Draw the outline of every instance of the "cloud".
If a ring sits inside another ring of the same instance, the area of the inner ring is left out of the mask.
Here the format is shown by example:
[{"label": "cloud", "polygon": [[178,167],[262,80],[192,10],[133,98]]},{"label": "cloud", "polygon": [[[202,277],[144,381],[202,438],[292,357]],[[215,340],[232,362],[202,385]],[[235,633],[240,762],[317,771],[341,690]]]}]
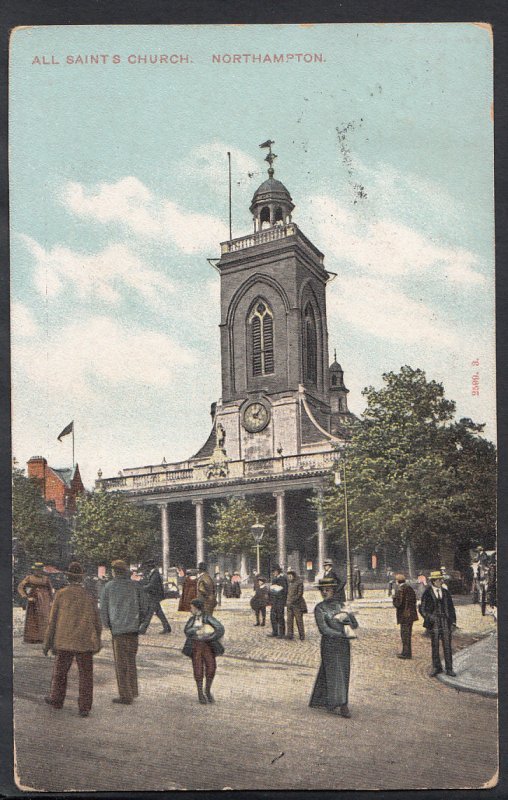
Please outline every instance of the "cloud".
[{"label": "cloud", "polygon": [[140,237],[172,242],[186,254],[203,252],[216,247],[217,241],[227,240],[228,233],[226,225],[217,217],[206,214],[189,212],[181,208],[173,201],[157,196],[135,177],[128,176],[114,183],[102,183],[88,189],[78,183],[68,183],[62,193],[62,201],[71,212],[80,217],[106,224],[117,223]]},{"label": "cloud", "polygon": [[162,333],[144,329],[103,316],[96,316],[84,320],[74,321],[55,330],[51,329],[47,337],[39,337],[36,342],[21,343],[13,347],[13,358],[17,371],[51,394],[84,398],[107,398],[107,387],[121,388],[130,393],[143,386],[165,389],[175,386],[181,369],[194,362],[195,358],[193,352]]},{"label": "cloud", "polygon": [[252,188],[253,191],[263,179],[263,171],[260,166],[260,162],[255,160],[241,150],[218,140],[195,147],[185,160],[183,167],[186,174],[191,174],[194,178],[206,180],[212,189],[216,188],[221,193],[225,195],[227,189],[228,171],[228,163],[227,152],[231,153],[231,167],[233,184],[243,189]]},{"label": "cloud", "polygon": [[22,337],[31,337],[37,334],[39,330],[37,323],[30,309],[21,302],[13,302],[11,305],[11,328],[13,336]]},{"label": "cloud", "polygon": [[165,295],[174,292],[174,286],[165,275],[149,267],[124,244],[111,244],[96,254],[78,253],[65,246],[57,245],[47,250],[32,239],[23,235],[23,240],[36,260],[35,285],[41,295],[55,297],[71,287],[76,290],[80,298],[98,299],[112,305],[118,304],[122,296],[122,290],[130,289],[152,306],[160,308],[163,304]]},{"label": "cloud", "polygon": [[365,277],[347,277],[330,286],[327,304],[332,323],[334,317],[371,336],[391,341],[407,344],[426,344],[436,348],[449,349],[457,349],[461,346],[457,331],[453,328],[426,304],[411,298],[398,289],[387,286],[385,282],[375,278]]},{"label": "cloud", "polygon": [[327,253],[360,269],[381,276],[415,277],[435,272],[439,279],[444,277],[453,282],[468,285],[485,284],[485,278],[473,268],[476,263],[476,256],[465,249],[449,247],[436,242],[404,224],[387,218],[371,221],[358,213],[354,214],[330,196],[315,196],[309,200],[309,215],[318,232],[320,244]]}]

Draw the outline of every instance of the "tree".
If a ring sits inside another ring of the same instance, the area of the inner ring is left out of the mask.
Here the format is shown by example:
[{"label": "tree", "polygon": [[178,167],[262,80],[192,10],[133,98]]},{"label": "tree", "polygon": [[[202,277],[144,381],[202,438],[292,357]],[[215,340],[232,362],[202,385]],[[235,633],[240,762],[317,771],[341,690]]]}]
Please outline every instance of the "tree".
[{"label": "tree", "polygon": [[265,525],[265,531],[259,550],[264,554],[272,554],[275,550],[275,542],[274,515],[263,512],[258,512],[253,504],[241,498],[229,498],[225,504],[214,504],[213,508],[214,518],[210,525],[213,534],[208,539],[210,549],[214,552],[222,554],[237,554],[245,553],[255,550],[255,543],[251,531],[252,525],[258,521]]},{"label": "tree", "polygon": [[18,558],[23,559],[24,555],[28,560],[39,560],[50,562],[58,558],[60,529],[63,524],[56,513],[51,511],[46,504],[40,490],[40,482],[33,478],[26,477],[23,469],[13,468],[12,481],[13,536],[17,544],[16,550]]},{"label": "tree", "polygon": [[157,533],[154,527],[154,517],[150,510],[131,504],[119,493],[99,492],[81,496],[77,501],[77,510],[75,526],[72,542],[77,556],[83,560],[96,564],[105,563],[110,564],[112,560],[121,558],[129,563],[139,561],[152,546]]},{"label": "tree", "polygon": [[[427,381],[424,371],[405,366],[397,373],[383,374],[384,387],[379,390],[369,387],[364,390],[367,406],[361,419],[353,426],[346,452],[340,455],[342,477],[346,469],[351,537],[355,544],[373,548],[388,544],[417,550],[422,554],[437,553],[441,545],[464,549],[475,544],[492,545],[495,539],[496,453],[494,445],[480,436],[484,426],[467,419],[454,421],[455,403],[445,398],[443,386],[435,381]],[[344,530],[344,483],[337,487],[332,475],[322,503],[326,524],[332,535]]]}]

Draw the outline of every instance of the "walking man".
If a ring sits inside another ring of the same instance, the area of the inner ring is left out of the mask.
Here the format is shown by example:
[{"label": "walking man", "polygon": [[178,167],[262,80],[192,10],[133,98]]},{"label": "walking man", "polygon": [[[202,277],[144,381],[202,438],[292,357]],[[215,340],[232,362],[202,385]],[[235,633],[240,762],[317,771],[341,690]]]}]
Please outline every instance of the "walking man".
[{"label": "walking man", "polygon": [[418,620],[416,593],[410,585],[406,583],[405,575],[398,573],[395,577],[396,583],[396,590],[393,599],[393,604],[396,609],[396,614],[397,622],[400,627],[400,632],[402,643],[402,652],[396,656],[401,659],[412,659],[412,627],[414,622]]},{"label": "walking man", "polygon": [[50,650],[56,655],[53,671],[50,694],[44,701],[56,709],[62,709],[65,699],[68,673],[74,659],[76,659],[79,676],[78,710],[81,717],[87,717],[92,707],[93,695],[93,654],[99,652],[101,645],[101,626],[96,602],[83,585],[84,573],[79,562],[72,562],[69,566],[67,577],[70,584],[57,591],[52,605],[44,640],[43,651],[46,656]]},{"label": "walking man", "polygon": [[129,568],[124,560],[116,560],[112,562],[113,579],[107,583],[103,591],[100,608],[103,624],[111,630],[117,682],[119,696],[112,699],[113,703],[130,705],[138,694],[136,655],[138,648],[138,634],[144,609],[141,591],[137,582],[131,580]]},{"label": "walking man", "polygon": [[146,609],[139,630],[139,634],[144,635],[147,631],[154,613],[158,617],[162,624],[163,628],[160,634],[169,634],[171,631],[171,627],[161,607],[161,600],[164,599],[164,588],[162,578],[158,568],[153,560],[145,561],[145,566],[149,571],[147,576],[143,579],[142,588],[144,595]]},{"label": "walking man", "polygon": [[452,598],[448,590],[442,587],[442,576],[440,571],[435,571],[430,573],[430,586],[426,588],[422,596],[421,607],[421,613],[424,618],[424,627],[430,632],[432,649],[432,670],[429,676],[434,677],[443,671],[439,651],[439,643],[441,640],[444,654],[446,674],[452,676],[456,674],[453,670],[451,644],[452,626],[456,624],[456,614]]},{"label": "walking man", "polygon": [[296,622],[300,640],[305,640],[303,614],[307,612],[307,606],[303,595],[304,591],[303,581],[293,568],[287,570],[288,589],[287,600],[287,640],[293,640],[294,636],[294,620]]},{"label": "walking man", "polygon": [[207,614],[212,615],[217,604],[214,581],[207,571],[207,565],[203,562],[198,563],[197,590],[197,597],[203,601],[204,611]]},{"label": "walking man", "polygon": [[270,587],[270,598],[271,606],[270,619],[272,626],[272,633],[267,636],[279,638],[284,638],[285,634],[285,625],[284,610],[287,602],[288,586],[288,582],[279,565],[275,565],[273,572],[273,576],[272,583]]}]

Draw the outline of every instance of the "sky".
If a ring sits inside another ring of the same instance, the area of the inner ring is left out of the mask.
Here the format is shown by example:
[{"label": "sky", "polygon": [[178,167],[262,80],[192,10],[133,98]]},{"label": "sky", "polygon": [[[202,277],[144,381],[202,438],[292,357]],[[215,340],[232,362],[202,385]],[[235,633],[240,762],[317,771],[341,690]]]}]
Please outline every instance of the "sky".
[{"label": "sky", "polygon": [[32,455],[44,455],[53,467],[72,465],[71,436],[57,442],[58,433],[74,419],[76,460],[87,488],[92,488],[99,468],[106,478],[127,467],[184,460],[198,451],[210,430],[210,404],[220,397],[219,278],[206,259],[220,257],[220,242],[228,239],[227,151],[231,151],[233,238],[253,231],[249,205],[255,189],[267,177],[260,142],[275,140],[275,176],[288,187],[296,207],[292,219],[325,255],[325,268],[338,275],[327,289],[329,346],[344,368],[350,409],[360,415],[365,406],[362,388],[382,385],[382,374],[408,364],[444,384],[446,396],[457,403],[457,415],[486,424],[484,436],[495,441],[494,265],[492,40],[486,26],[465,24],[370,24],[223,26],[66,26],[21,28],[12,34],[10,54],[10,178],[13,453],[21,467]]}]

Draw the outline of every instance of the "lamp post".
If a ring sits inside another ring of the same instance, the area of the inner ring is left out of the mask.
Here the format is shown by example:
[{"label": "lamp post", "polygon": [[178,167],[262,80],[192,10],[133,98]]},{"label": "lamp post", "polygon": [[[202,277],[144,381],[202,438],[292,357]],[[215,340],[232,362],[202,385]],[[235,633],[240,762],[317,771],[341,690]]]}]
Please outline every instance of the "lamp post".
[{"label": "lamp post", "polygon": [[256,543],[257,561],[257,572],[259,576],[260,570],[260,543],[264,534],[265,526],[261,523],[257,522],[251,526],[251,532],[253,536]]},{"label": "lamp post", "polygon": [[[346,468],[346,460],[345,451],[342,454],[342,462],[344,470],[344,504],[345,526],[346,561],[346,597],[348,601],[353,600],[352,581],[351,559],[349,531],[348,508],[347,483]],[[338,486],[341,484],[341,480],[340,465],[339,468],[335,473],[335,485]]]}]

